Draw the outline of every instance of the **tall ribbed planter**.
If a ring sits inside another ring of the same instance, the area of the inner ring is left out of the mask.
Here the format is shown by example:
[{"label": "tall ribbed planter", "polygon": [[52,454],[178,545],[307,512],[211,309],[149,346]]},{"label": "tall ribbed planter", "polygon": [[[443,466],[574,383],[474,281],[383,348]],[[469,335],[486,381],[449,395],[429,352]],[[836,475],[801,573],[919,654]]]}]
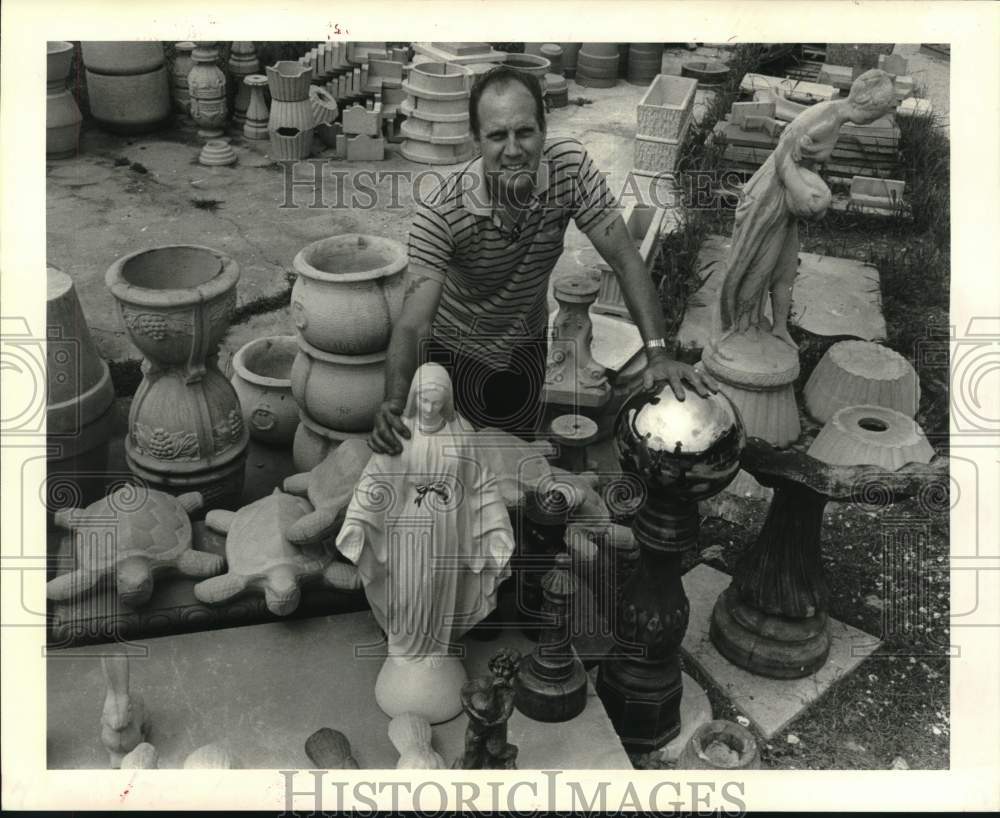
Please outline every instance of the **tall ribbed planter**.
[{"label": "tall ribbed planter", "polygon": [[97,354],[71,278],[63,272],[47,268],[47,364],[46,368],[47,386],[46,402],[48,457],[48,497],[51,504],[61,507],[86,505],[102,496],[103,484],[93,478],[107,469],[108,449],[114,418],[114,392],[107,363]]},{"label": "tall ribbed planter", "polygon": [[196,46],[192,55],[194,65],[188,75],[188,88],[190,99],[190,115],[199,128],[198,135],[206,139],[214,139],[223,135],[227,116],[226,77],[223,71],[217,66],[218,51],[214,44]]},{"label": "tall ribbed planter", "polygon": [[218,345],[227,330],[235,303],[239,268],[234,259],[209,248],[191,245],[171,245],[133,253],[114,262],[107,272],[106,283],[116,300],[129,337],[146,358],[143,380],[132,402],[125,445],[128,468],[156,488],[175,493],[201,491],[209,508],[235,504],[242,490],[248,436],[236,391],[218,368]]},{"label": "tall ribbed planter", "polygon": [[73,43],[61,41],[47,42],[46,142],[46,154],[48,158],[63,158],[75,155],[78,151],[79,138],[82,115],[73,94],[66,88],[66,82],[72,66],[73,56]]}]

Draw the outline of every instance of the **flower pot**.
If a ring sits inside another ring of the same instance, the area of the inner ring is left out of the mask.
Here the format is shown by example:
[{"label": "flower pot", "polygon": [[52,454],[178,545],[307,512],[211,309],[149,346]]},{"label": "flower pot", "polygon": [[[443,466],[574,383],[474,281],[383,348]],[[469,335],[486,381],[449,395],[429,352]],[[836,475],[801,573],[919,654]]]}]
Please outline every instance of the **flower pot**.
[{"label": "flower pot", "polygon": [[385,352],[366,355],[335,355],[318,349],[299,338],[299,350],[292,368],[291,379],[293,396],[301,409],[320,424],[335,431],[354,432],[368,432],[373,427],[374,417],[383,399],[385,382]]},{"label": "flower pot", "polygon": [[101,74],[123,76],[127,75],[149,73],[163,66],[165,59],[162,43],[157,41],[141,42],[107,41],[82,41],[81,45],[82,59],[87,69]]},{"label": "flower pot", "polygon": [[575,77],[577,69],[578,53],[582,45],[581,43],[559,43],[563,50],[562,59],[563,74],[566,78],[571,79]]},{"label": "flower pot", "polygon": [[299,409],[293,397],[291,387],[291,369],[298,351],[295,336],[272,336],[253,340],[239,349],[233,359],[234,374],[231,381],[241,404],[243,418],[253,439],[267,444],[287,446],[292,443],[299,421]]},{"label": "flower pot", "polygon": [[453,64],[437,62],[430,62],[416,65],[409,71],[408,82],[412,89],[437,94],[445,93],[468,94],[468,73]]},{"label": "flower pot", "polygon": [[270,145],[269,156],[275,161],[307,159],[312,153],[313,128],[303,129],[284,126],[274,130],[269,129],[268,136]]},{"label": "flower pot", "polygon": [[510,54],[504,63],[508,66],[532,75],[536,77],[541,85],[544,92],[545,87],[545,74],[551,71],[551,61],[542,56],[529,54]]},{"label": "flower pot", "polygon": [[397,242],[381,237],[356,234],[347,234],[316,241],[306,246],[294,257],[293,266],[298,275],[291,297],[291,314],[298,331],[306,342],[320,349],[340,355],[363,355],[383,351],[387,347],[392,325],[402,306],[402,286],[407,264],[406,249]]},{"label": "flower pot", "polygon": [[270,110],[267,129],[272,132],[284,128],[290,128],[305,131],[313,129],[315,125],[315,117],[311,101],[309,99],[296,102],[273,101]]},{"label": "flower pot", "polygon": [[628,52],[627,80],[630,84],[647,85],[662,71],[663,45],[659,43],[631,43]]},{"label": "flower pot", "polygon": [[116,133],[130,134],[147,133],[155,130],[165,123],[172,111],[167,72],[163,65],[150,72],[130,75],[108,75],[96,73],[87,68],[86,79],[90,109],[93,116],[102,126]]},{"label": "flower pot", "polygon": [[468,161],[474,154],[474,145],[471,138],[461,144],[438,144],[409,139],[403,142],[400,149],[402,156],[410,161],[421,164],[440,165],[450,165]]},{"label": "flower pot", "polygon": [[871,465],[894,471],[911,462],[928,463],[934,457],[934,451],[917,422],[903,414],[887,408],[869,405],[847,407],[836,412],[819,433],[806,453],[825,463],[844,466]]},{"label": "flower pot", "polygon": [[173,65],[171,71],[171,93],[175,109],[185,116],[189,115],[190,99],[188,80],[188,76],[194,65],[192,54],[196,46],[194,42],[184,41],[174,44],[175,53]]},{"label": "flower pot", "polygon": [[293,102],[308,100],[310,86],[313,76],[313,68],[309,65],[304,65],[296,61],[279,61],[265,69],[272,101]]},{"label": "flower pot", "polygon": [[82,115],[73,94],[66,87],[66,81],[72,66],[73,54],[73,45],[67,41],[48,42],[47,63],[46,125],[46,154],[48,158],[63,158],[74,156],[78,151]]},{"label": "flower pot", "polygon": [[757,743],[752,733],[737,723],[719,719],[711,721],[698,727],[688,741],[677,760],[676,769],[680,770],[699,769],[716,769],[731,770],[760,769],[760,758]]},{"label": "flower pot", "polygon": [[146,357],[143,380],[132,402],[125,446],[127,463],[134,473],[167,491],[204,490],[219,504],[236,498],[241,490],[248,437],[236,392],[218,368],[218,346],[228,327],[236,296],[239,267],[233,259],[209,248],[190,245],[173,245],[136,252],[116,261],[107,271],[106,282],[117,302],[130,338]]},{"label": "flower pot", "polygon": [[854,405],[877,405],[896,410],[912,418],[916,415],[919,404],[920,389],[915,371],[906,359],[889,348],[867,341],[843,341],[831,346],[813,371],[804,389],[805,402],[810,415],[824,424],[840,409]]},{"label": "flower pot", "polygon": [[336,100],[326,89],[318,86],[310,86],[310,104],[313,115],[313,121],[315,126],[332,124],[336,120],[339,110]]},{"label": "flower pot", "polygon": [[92,500],[103,484],[96,476],[106,469],[109,445],[115,419],[114,391],[107,364],[99,356],[91,338],[72,280],[64,272],[47,268],[46,425],[48,448],[46,490],[50,511],[58,507],[83,505]]}]

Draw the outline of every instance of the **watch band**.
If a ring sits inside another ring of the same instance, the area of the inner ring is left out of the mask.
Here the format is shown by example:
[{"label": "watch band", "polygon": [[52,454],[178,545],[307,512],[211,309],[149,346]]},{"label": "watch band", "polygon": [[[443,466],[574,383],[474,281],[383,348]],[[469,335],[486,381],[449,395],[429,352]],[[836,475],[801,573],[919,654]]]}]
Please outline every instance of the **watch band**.
[{"label": "watch band", "polygon": [[645,341],[644,344],[645,349],[649,350],[658,349],[666,350],[666,341],[662,337]]}]

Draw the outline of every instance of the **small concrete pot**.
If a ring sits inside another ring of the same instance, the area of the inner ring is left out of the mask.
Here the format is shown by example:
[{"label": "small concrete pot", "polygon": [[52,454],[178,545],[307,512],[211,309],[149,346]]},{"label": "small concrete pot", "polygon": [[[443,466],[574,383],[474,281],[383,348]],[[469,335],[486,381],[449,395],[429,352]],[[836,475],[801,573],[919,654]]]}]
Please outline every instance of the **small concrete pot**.
[{"label": "small concrete pot", "polygon": [[295,336],[272,336],[253,340],[239,349],[233,359],[234,374],[231,381],[240,401],[243,417],[252,438],[263,443],[280,446],[291,446],[299,423],[299,409],[292,395],[291,382],[291,371],[298,349]]},{"label": "small concrete pot", "polygon": [[366,432],[372,430],[375,414],[383,400],[385,381],[385,352],[366,355],[336,355],[317,349],[300,338],[298,352],[291,371],[292,392],[296,402],[310,417],[329,429],[346,432]]},{"label": "small concrete pot", "polygon": [[706,769],[739,770],[760,769],[760,756],[756,740],[751,732],[735,722],[722,719],[710,721],[696,729],[680,754],[676,766],[677,770]]}]

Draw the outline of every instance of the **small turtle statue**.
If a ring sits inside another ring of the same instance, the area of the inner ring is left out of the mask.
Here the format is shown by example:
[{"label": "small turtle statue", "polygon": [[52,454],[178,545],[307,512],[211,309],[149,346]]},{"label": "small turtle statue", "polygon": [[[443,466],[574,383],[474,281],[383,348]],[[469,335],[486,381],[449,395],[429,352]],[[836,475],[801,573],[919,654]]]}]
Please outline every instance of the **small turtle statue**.
[{"label": "small turtle statue", "polygon": [[308,498],[316,509],[291,525],[286,534],[289,541],[298,546],[316,542],[332,534],[339,515],[348,506],[355,488],[371,455],[371,451],[364,440],[348,439],[330,452],[326,458],[310,471],[296,474],[285,479],[283,487],[286,492]]},{"label": "small turtle statue", "polygon": [[224,602],[250,588],[263,590],[267,607],[275,615],[284,616],[293,613],[299,604],[302,584],[312,580],[320,580],[335,588],[353,591],[361,586],[355,566],[337,559],[335,549],[330,539],[302,547],[291,544],[285,534],[291,525],[313,511],[313,507],[307,500],[287,494],[275,489],[274,493],[247,505],[234,512],[215,510],[206,515],[206,525],[213,530],[226,535],[226,553],[228,572],[196,584],[193,591],[199,601],[211,604]]},{"label": "small turtle statue", "polygon": [[161,491],[125,485],[84,509],[63,509],[54,514],[54,523],[73,533],[77,569],[58,576],[47,583],[47,597],[55,601],[64,601],[87,594],[106,577],[114,576],[119,600],[128,607],[140,606],[148,602],[153,592],[155,576],[168,569],[175,569],[185,576],[204,578],[221,573],[225,562],[220,555],[192,550],[192,528],[189,516],[203,506],[203,496],[197,492],[186,493],[176,497]]}]

